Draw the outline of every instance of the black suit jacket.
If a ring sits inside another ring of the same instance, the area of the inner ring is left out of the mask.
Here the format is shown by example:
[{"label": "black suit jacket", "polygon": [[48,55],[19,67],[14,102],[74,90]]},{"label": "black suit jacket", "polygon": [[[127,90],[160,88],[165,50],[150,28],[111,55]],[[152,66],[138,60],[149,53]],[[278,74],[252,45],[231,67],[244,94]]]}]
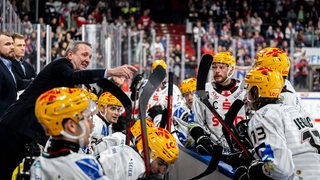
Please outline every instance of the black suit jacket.
[{"label": "black suit jacket", "polygon": [[13,103],[14,103],[17,97],[17,87],[13,78],[10,72],[4,63],[0,60],[0,116],[4,113],[7,108]]},{"label": "black suit jacket", "polygon": [[53,88],[58,87],[74,87],[79,84],[86,84],[95,83],[104,78],[105,69],[85,70],[75,71],[71,62],[65,58],[64,58],[53,61],[44,68],[31,83],[20,96],[19,100],[16,101],[5,113],[0,119],[0,123],[11,129],[16,132],[22,135],[32,139],[37,138],[40,144],[44,144],[46,140],[46,137],[43,129],[40,124],[37,120],[35,116],[35,103],[37,98],[43,93]]},{"label": "black suit jacket", "polygon": [[31,82],[34,78],[35,78],[36,74],[34,69],[30,63],[24,61],[23,64],[26,74],[24,74],[24,72],[21,66],[20,62],[21,61],[16,59],[12,61],[12,68],[15,75],[18,80],[19,83],[17,83],[18,89],[25,89]]}]

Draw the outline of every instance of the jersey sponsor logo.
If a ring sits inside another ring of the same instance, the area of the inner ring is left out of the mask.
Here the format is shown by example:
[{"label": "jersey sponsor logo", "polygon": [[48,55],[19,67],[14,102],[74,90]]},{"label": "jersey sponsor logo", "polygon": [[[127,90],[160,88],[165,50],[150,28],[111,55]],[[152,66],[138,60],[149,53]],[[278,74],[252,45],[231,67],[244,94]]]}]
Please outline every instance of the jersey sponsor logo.
[{"label": "jersey sponsor logo", "polygon": [[234,99],[238,99],[238,96],[239,98],[242,93],[243,93],[243,89],[241,89],[238,93],[234,95]]},{"label": "jersey sponsor logo", "polygon": [[231,103],[227,100],[229,99],[224,99],[226,100],[222,103],[223,109],[224,110],[229,110],[231,106]]},{"label": "jersey sponsor logo", "polygon": [[227,97],[231,95],[232,93],[229,91],[222,91],[221,94],[222,96]]},{"label": "jersey sponsor logo", "polygon": [[[231,106],[231,102],[226,98],[224,102],[222,102],[222,108],[224,111],[228,111],[229,110]],[[214,114],[211,120],[212,122],[212,126],[218,126],[220,123],[216,116]],[[239,122],[245,119],[244,117],[239,115],[238,117],[237,115],[234,121],[235,123],[234,122],[235,126]],[[212,105],[215,109],[219,109],[218,104],[219,106],[219,102],[218,101],[214,101],[212,104]]]},{"label": "jersey sponsor logo", "polygon": [[156,92],[155,95],[151,98],[155,101],[158,101],[159,100],[159,96]]},{"label": "jersey sponsor logo", "polygon": [[133,176],[133,168],[134,166],[133,165],[134,163],[132,158],[131,158],[128,164],[128,176],[131,177]]},{"label": "jersey sponsor logo", "polygon": [[84,158],[75,162],[78,167],[87,175],[93,180],[93,179],[97,179],[101,177],[102,175],[99,170],[100,169],[99,166],[95,160],[90,158]]},{"label": "jersey sponsor logo", "polygon": [[214,91],[211,93],[213,97],[213,99],[219,99],[219,96],[217,92]]}]

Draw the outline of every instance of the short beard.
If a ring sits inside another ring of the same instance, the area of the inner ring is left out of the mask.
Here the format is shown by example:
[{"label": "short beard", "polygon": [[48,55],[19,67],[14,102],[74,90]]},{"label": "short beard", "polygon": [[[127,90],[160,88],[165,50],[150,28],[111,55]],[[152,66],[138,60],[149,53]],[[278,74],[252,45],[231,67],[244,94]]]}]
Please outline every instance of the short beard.
[{"label": "short beard", "polygon": [[0,54],[0,56],[4,58],[5,59],[10,60],[14,60],[15,58],[14,54],[13,56],[9,56],[2,54]]}]

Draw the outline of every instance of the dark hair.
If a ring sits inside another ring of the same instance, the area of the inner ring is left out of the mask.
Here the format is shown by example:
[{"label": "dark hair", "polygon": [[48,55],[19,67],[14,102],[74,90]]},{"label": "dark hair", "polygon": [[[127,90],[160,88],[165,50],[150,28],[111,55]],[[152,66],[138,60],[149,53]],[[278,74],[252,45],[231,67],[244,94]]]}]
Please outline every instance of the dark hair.
[{"label": "dark hair", "polygon": [[252,107],[256,110],[257,110],[268,104],[277,104],[279,99],[280,98],[269,98],[259,97],[258,88],[259,87],[255,86],[251,88],[249,93],[251,93],[254,99],[255,99],[253,103],[252,102]]},{"label": "dark hair", "polygon": [[12,35],[6,32],[4,32],[0,31],[0,37],[2,35],[10,37],[12,37]]}]

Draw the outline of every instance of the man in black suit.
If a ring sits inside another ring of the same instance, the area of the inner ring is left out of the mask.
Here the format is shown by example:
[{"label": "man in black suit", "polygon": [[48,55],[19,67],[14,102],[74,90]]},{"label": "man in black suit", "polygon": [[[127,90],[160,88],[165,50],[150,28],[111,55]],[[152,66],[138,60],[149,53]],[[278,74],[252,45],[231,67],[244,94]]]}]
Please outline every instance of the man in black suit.
[{"label": "man in black suit", "polygon": [[17,97],[17,91],[16,80],[14,74],[12,70],[12,61],[14,58],[14,49],[13,40],[10,34],[0,32],[0,116],[4,113],[7,108],[13,103],[14,103]]},{"label": "man in black suit", "polygon": [[[30,63],[25,61],[23,58],[25,55],[25,49],[26,45],[25,40],[23,35],[18,33],[14,33],[12,36],[14,42],[14,46],[15,58],[16,59],[12,60],[13,67],[13,71],[15,74],[16,78],[18,78],[22,84],[21,85],[22,89],[24,90],[30,83],[35,77],[36,75],[35,71],[33,67]],[[18,94],[20,94],[24,91],[19,91]]]},{"label": "man in black suit", "polygon": [[47,138],[42,127],[38,122],[35,116],[35,103],[40,94],[55,87],[74,87],[80,84],[87,84],[99,82],[99,80],[103,80],[110,76],[123,76],[126,78],[132,78],[133,73],[138,70],[134,67],[129,65],[125,65],[110,69],[102,69],[86,70],[90,62],[92,55],[92,49],[90,44],[82,41],[75,41],[77,42],[70,43],[66,50],[66,57],[55,60],[50,63],[42,70],[25,90],[20,97],[5,113],[0,119],[0,144],[4,147],[0,156],[0,179],[7,179],[11,177],[12,172],[25,155],[25,145],[31,143],[36,142],[42,145],[45,145]]}]

